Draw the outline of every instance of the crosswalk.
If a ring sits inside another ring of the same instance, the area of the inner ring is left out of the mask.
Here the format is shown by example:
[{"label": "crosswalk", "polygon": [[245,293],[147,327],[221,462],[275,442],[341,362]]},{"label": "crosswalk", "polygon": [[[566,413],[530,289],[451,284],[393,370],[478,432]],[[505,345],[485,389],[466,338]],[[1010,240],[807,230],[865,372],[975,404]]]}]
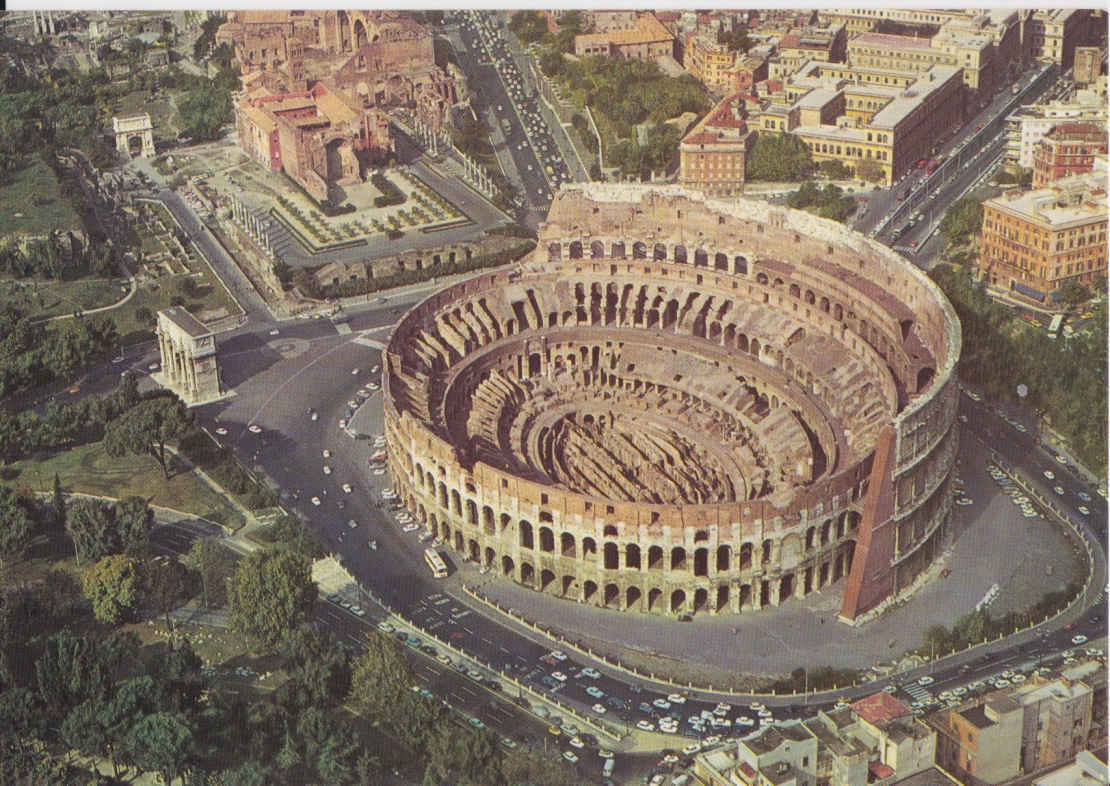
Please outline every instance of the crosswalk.
[{"label": "crosswalk", "polygon": [[911,682],[902,686],[902,689],[912,697],[915,701],[923,703],[932,699],[932,694],[924,687],[915,682]]}]

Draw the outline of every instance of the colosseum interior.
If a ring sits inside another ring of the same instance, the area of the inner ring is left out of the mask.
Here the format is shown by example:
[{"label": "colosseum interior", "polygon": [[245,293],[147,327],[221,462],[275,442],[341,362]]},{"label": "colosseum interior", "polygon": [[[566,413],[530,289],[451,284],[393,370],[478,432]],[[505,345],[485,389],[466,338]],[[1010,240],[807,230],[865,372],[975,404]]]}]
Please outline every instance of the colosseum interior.
[{"label": "colosseum interior", "polygon": [[407,507],[461,557],[538,591],[587,604],[659,614],[749,612],[821,591],[840,593],[841,619],[848,622],[902,591],[936,557],[950,536],[951,478],[957,446],[955,365],[961,347],[958,323],[949,302],[923,274],[896,254],[831,221],[749,200],[716,201],[676,188],[581,184],[562,188],[540,230],[538,248],[519,266],[466,280],[428,298],[403,318],[391,335],[385,359],[385,417],[392,476]]}]

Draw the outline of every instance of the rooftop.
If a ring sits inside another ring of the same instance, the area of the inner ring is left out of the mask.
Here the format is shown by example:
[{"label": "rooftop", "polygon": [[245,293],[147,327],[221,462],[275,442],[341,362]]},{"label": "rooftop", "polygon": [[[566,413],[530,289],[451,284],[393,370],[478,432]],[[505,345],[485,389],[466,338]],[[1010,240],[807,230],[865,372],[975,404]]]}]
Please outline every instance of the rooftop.
[{"label": "rooftop", "polygon": [[931,49],[931,39],[900,35],[876,33],[863,33],[850,40],[849,44],[860,44],[878,46],[890,49]]},{"label": "rooftop", "polygon": [[815,737],[801,722],[776,726],[766,726],[756,734],[742,740],[740,744],[758,754],[766,753],[775,750],[785,743],[806,741]]},{"label": "rooftop", "polygon": [[940,89],[952,79],[959,76],[962,71],[961,67],[937,65],[931,68],[898,96],[892,100],[872,117],[871,124],[874,128],[892,129],[915,109],[921,105],[929,95]]},{"label": "rooftop", "polygon": [[637,17],[632,27],[627,29],[587,34],[576,36],[576,46],[579,41],[585,43],[599,43],[610,42],[616,45],[630,45],[668,40],[673,40],[674,36],[654,14],[647,12]]},{"label": "rooftop", "polygon": [[985,706],[980,703],[959,712],[961,716],[978,729],[988,728],[996,723],[985,715]]},{"label": "rooftop", "polygon": [[1090,173],[1062,178],[1044,187],[1023,192],[1015,189],[989,200],[985,204],[1030,222],[1048,226],[1054,229],[1068,228],[1069,224],[1087,224],[1098,220],[1107,221],[1106,180],[1099,174]]},{"label": "rooftop", "polygon": [[881,726],[896,719],[911,715],[911,710],[900,701],[883,690],[852,703],[852,708],[858,716],[872,725]]},{"label": "rooftop", "polygon": [[172,307],[158,312],[178,328],[194,339],[213,335],[212,331],[183,307]]}]

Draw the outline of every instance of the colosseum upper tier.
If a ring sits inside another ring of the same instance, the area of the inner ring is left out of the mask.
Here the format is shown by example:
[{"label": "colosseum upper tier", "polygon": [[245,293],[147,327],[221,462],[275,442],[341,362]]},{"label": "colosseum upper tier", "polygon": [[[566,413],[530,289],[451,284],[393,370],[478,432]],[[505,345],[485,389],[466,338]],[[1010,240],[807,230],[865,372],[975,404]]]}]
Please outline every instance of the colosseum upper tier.
[{"label": "colosseum upper tier", "polygon": [[678,188],[578,184],[558,192],[532,255],[518,267],[473,278],[434,294],[406,315],[393,331],[385,356],[384,405],[391,469],[399,494],[416,516],[460,554],[536,590],[585,603],[664,614],[756,610],[822,590],[840,592],[841,620],[850,621],[905,589],[940,551],[950,534],[950,483],[957,447],[955,366],[960,350],[959,322],[945,297],[923,274],[893,252],[838,224],[803,213],[746,200],[714,201]]}]

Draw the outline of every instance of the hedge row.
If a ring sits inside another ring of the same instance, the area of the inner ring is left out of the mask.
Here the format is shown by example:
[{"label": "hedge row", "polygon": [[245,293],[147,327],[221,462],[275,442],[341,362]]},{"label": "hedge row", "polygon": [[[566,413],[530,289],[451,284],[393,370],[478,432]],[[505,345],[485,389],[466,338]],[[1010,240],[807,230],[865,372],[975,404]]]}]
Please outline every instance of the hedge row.
[{"label": "hedge row", "polygon": [[403,204],[406,200],[404,193],[381,173],[376,173],[371,178],[371,182],[378,190],[382,192],[382,195],[375,198],[374,203],[375,207],[388,207]]}]

